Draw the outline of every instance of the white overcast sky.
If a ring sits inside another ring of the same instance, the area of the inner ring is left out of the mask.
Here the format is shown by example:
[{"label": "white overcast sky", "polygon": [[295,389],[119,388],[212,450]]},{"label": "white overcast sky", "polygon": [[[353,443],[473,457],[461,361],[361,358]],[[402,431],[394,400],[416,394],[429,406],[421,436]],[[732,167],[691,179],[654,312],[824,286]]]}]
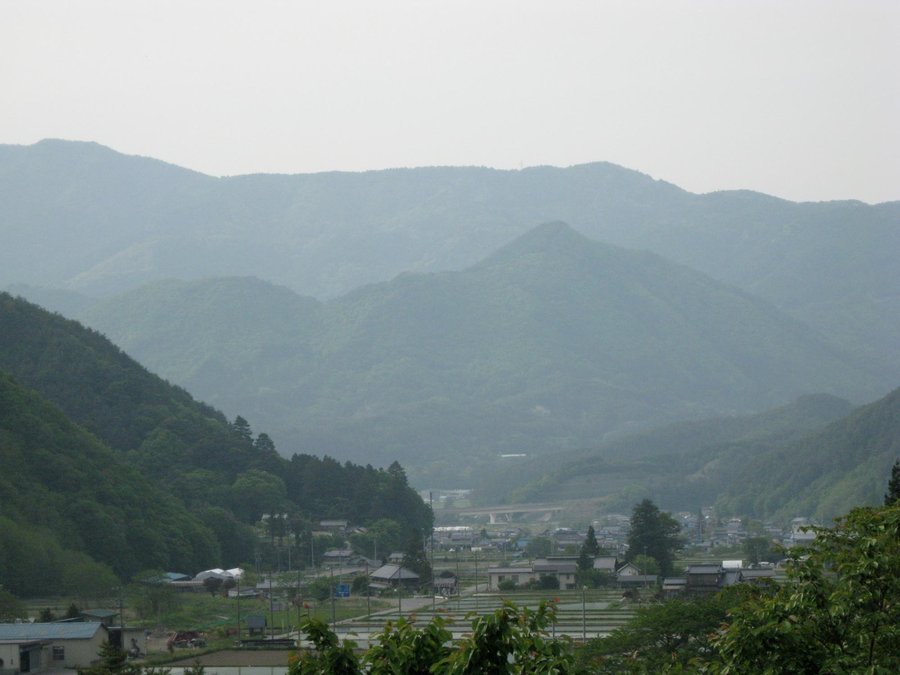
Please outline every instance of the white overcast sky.
[{"label": "white overcast sky", "polygon": [[151,156],[213,175],[271,172],[290,173],[430,165],[483,165],[508,169],[547,163],[560,166],[603,160],[636,169],[695,192],[746,187],[795,200],[859,199],[874,202],[900,199],[900,0],[607,1],[601,0],[255,0],[247,3],[230,0],[0,0],[0,143],[29,144],[48,137],[96,141],[125,153]]}]

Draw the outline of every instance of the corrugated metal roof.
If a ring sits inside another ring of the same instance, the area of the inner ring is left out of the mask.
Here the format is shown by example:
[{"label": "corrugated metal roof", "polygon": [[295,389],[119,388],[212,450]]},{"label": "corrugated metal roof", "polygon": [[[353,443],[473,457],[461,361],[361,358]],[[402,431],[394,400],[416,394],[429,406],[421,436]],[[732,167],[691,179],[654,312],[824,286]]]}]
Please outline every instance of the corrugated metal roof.
[{"label": "corrugated metal roof", "polygon": [[102,629],[102,624],[98,622],[67,622],[65,623],[11,623],[0,624],[0,640],[7,641],[50,640],[81,639],[89,639],[94,637],[98,630]]},{"label": "corrugated metal roof", "polygon": [[392,579],[411,580],[418,579],[419,575],[412,571],[397,565],[388,564],[383,566],[369,575],[376,579]]},{"label": "corrugated metal roof", "polygon": [[98,608],[96,609],[85,609],[80,612],[82,616],[103,619],[108,619],[118,615],[118,611],[107,609]]}]

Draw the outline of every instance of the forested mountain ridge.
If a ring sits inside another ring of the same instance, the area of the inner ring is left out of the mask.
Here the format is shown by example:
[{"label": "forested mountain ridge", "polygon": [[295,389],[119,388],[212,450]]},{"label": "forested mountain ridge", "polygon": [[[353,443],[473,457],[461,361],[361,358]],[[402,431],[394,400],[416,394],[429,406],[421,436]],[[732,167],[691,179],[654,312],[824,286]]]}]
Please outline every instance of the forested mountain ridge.
[{"label": "forested mountain ridge", "polygon": [[[85,554],[124,577],[151,566],[175,565],[190,573],[209,565],[232,566],[252,559],[257,537],[251,527],[263,513],[288,513],[294,535],[309,536],[315,519],[333,517],[364,524],[388,517],[404,530],[430,528],[431,511],[407,483],[403,470],[395,464],[389,471],[306,455],[282,458],[266,434],[254,436],[248,423],[228,423],[223,415],[148,372],[95,331],[0,292],[0,370],[3,387],[0,415],[0,494],[3,498],[2,531],[13,547],[0,546],[0,558],[10,555],[17,541],[31,551],[40,546],[58,546],[38,540],[50,531],[66,551],[54,551],[54,561]],[[97,530],[94,540],[83,535],[83,525]],[[28,522],[43,528],[29,539]],[[30,499],[40,495],[40,505]]]},{"label": "forested mountain ridge", "polygon": [[634,171],[601,162],[565,168],[535,167],[514,172],[479,168],[430,168],[286,176],[264,175],[213,178],[146,158],[128,157],[94,144],[45,140],[32,146],[0,146],[0,236],[6,244],[0,252],[0,285],[25,284],[60,287],[107,295],[165,278],[193,279],[218,276],[256,276],[318,298],[336,297],[364,284],[388,280],[401,272],[464,269],[541,222],[563,220],[589,237],[625,247],[650,250],[764,298],[821,331],[845,348],[900,367],[900,275],[893,258],[900,245],[900,202],[870,206],[859,202],[795,203],[745,191],[696,195]]},{"label": "forested mountain ridge", "polygon": [[813,517],[824,523],[858,505],[881,503],[884,478],[900,454],[900,388],[873,403],[853,409],[846,401],[823,395],[803,397],[791,405],[757,415],[687,422],[609,441],[594,449],[562,454],[552,463],[537,461],[507,468],[502,476],[483,476],[484,488],[505,491],[511,501],[542,501],[560,493],[574,497],[603,496],[608,509],[626,509],[634,500],[650,495],[668,510],[694,510],[714,503],[720,515],[769,519],[785,523],[795,516]]},{"label": "forested mountain ridge", "polygon": [[85,319],[157,371],[227,411],[244,411],[270,431],[283,449],[306,452],[319,445],[352,458],[398,459],[417,471],[430,464],[430,478],[460,479],[460,469],[478,474],[482,461],[501,452],[536,452],[589,446],[605,435],[677,420],[767,408],[808,392],[824,391],[865,400],[882,394],[892,379],[834,348],[811,330],[755,298],[650,253],[630,251],[589,240],[562,223],[540,225],[470,269],[424,275],[406,274],[384,284],[371,285],[325,303],[291,297],[287,291],[249,279],[172,282],[133,291],[94,308]]},{"label": "forested mountain ridge", "polygon": [[[636,493],[664,499],[665,508],[675,510],[691,510],[714,501],[723,486],[712,486],[707,490],[683,490],[676,477],[695,472],[697,466],[725,450],[761,441],[774,442],[802,438],[851,413],[855,407],[846,400],[826,394],[801,396],[790,404],[750,415],[735,415],[675,423],[636,433],[617,435],[595,446],[506,463],[494,471],[486,471],[474,486],[478,499],[492,501],[545,501],[560,493],[581,497],[605,494],[625,508]],[[671,489],[674,480],[677,488]]]},{"label": "forested mountain ridge", "polygon": [[717,503],[721,509],[731,512],[786,517],[798,514],[814,516],[826,523],[852,506],[881,503],[884,490],[884,476],[890,474],[890,468],[900,457],[900,388],[881,399],[861,407],[823,429],[802,438],[775,444],[745,459],[739,474],[719,496]]}]

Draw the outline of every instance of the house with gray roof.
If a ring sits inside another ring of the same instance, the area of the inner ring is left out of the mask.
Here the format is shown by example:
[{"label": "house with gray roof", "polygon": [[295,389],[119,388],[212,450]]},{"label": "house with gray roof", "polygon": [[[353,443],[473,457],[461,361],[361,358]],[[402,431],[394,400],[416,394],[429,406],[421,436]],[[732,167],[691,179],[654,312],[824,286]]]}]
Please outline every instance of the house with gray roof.
[{"label": "house with gray roof", "polygon": [[695,594],[704,593],[713,593],[718,591],[724,583],[725,577],[725,571],[720,564],[697,564],[688,566],[686,573],[688,591]]},{"label": "house with gray roof", "polygon": [[488,586],[489,590],[499,590],[499,584],[506,581],[510,581],[518,586],[523,586],[537,579],[532,567],[520,566],[517,567],[492,567],[488,569]]},{"label": "house with gray roof", "polygon": [[411,570],[395,564],[387,564],[370,573],[370,587],[377,589],[395,588],[399,586],[407,588],[413,588],[417,586],[419,582],[419,575]]},{"label": "house with gray roof", "polygon": [[108,631],[102,623],[93,621],[76,622],[26,623],[0,624],[0,671],[5,674],[36,673],[89,667],[98,660],[101,645],[108,640]]}]

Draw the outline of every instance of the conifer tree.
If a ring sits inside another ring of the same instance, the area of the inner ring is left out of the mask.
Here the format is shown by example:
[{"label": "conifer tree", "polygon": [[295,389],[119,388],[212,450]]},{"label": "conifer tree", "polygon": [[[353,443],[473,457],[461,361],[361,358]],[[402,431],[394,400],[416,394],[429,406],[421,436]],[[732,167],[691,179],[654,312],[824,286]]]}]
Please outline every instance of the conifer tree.
[{"label": "conifer tree", "polygon": [[625,560],[632,561],[637,555],[646,555],[655,559],[659,566],[663,575],[672,575],[675,551],[682,547],[679,539],[680,525],[667,513],[663,512],[649,499],[645,499],[639,504],[635,505],[631,520],[631,527],[628,537],[628,551]]},{"label": "conifer tree", "polygon": [[888,490],[884,497],[884,503],[887,507],[900,501],[900,460],[897,460],[893,465],[888,485]]}]

